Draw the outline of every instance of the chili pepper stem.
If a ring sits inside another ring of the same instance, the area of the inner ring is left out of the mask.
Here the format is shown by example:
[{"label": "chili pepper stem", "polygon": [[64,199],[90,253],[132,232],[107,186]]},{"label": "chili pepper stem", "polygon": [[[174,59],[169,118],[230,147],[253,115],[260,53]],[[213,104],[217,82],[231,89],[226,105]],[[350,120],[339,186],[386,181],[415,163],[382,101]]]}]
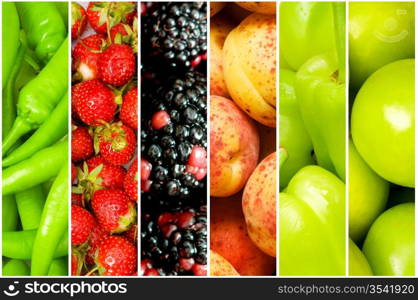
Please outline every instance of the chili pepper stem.
[{"label": "chili pepper stem", "polygon": [[2,155],[4,156],[17,141],[20,137],[27,133],[32,129],[30,125],[21,118],[17,117],[14,123],[12,128],[9,133],[5,138],[3,141],[2,150]]}]

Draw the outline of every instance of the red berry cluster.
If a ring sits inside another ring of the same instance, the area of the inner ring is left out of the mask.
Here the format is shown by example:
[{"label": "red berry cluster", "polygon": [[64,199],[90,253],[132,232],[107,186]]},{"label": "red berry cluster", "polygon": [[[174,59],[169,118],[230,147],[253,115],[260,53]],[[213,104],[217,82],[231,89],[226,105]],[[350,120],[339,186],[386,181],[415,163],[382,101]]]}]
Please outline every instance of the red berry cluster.
[{"label": "red berry cluster", "polygon": [[[137,62],[137,5],[133,2],[91,2],[86,9],[73,1],[72,6],[72,38],[74,42],[72,54],[72,136],[71,140],[72,176],[71,240],[72,248],[72,275],[128,276],[137,274],[137,210],[138,192],[137,141],[138,117],[137,113],[138,97],[136,68]],[[85,37],[85,29],[96,32]]]}]

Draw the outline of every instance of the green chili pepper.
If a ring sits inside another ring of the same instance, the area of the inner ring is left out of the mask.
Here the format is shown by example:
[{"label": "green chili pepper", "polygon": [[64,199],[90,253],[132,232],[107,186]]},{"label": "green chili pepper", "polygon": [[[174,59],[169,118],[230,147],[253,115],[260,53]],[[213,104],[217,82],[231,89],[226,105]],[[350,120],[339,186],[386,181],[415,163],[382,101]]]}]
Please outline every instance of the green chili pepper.
[{"label": "green chili pepper", "polygon": [[16,203],[14,195],[3,195],[2,202],[2,230],[3,232],[16,230],[16,229],[18,222],[18,212]]},{"label": "green chili pepper", "polygon": [[21,191],[44,182],[58,174],[63,164],[66,164],[67,158],[68,142],[68,138],[64,138],[66,139],[50,147],[41,150],[28,159],[3,170],[3,195],[7,195]]},{"label": "green chili pepper", "polygon": [[24,261],[15,259],[13,259],[6,262],[3,266],[2,271],[2,275],[5,276],[27,276],[30,274],[30,270],[28,266]]},{"label": "green chili pepper", "polygon": [[[16,79],[20,71],[22,64],[27,48],[24,43],[20,43],[19,49],[13,66],[9,76],[9,78],[3,90],[3,96],[2,107],[3,111],[2,118],[2,132],[4,137],[9,133],[12,127],[16,117],[15,89]],[[25,33],[21,32],[22,40]]]},{"label": "green chili pepper", "polygon": [[65,95],[52,113],[36,132],[18,148],[9,154],[7,157],[3,159],[3,167],[8,167],[21,161],[28,158],[36,152],[54,143],[63,137],[67,133],[68,127],[68,94]]},{"label": "green chili pepper", "polygon": [[23,230],[27,230],[34,229],[38,228],[40,221],[45,200],[45,196],[41,185],[36,186],[28,189],[15,194],[16,202]]},{"label": "green chili pepper", "polygon": [[41,220],[34,243],[32,255],[31,274],[33,276],[42,276],[47,275],[49,268],[60,239],[68,227],[68,163],[64,163],[51,189],[46,201]]},{"label": "green chili pepper", "polygon": [[52,262],[48,272],[48,276],[67,276],[68,274],[68,257],[63,257],[65,258],[54,259]]},{"label": "green chili pepper", "polygon": [[44,69],[20,91],[17,106],[17,117],[10,132],[3,141],[3,154],[5,154],[16,141],[22,136],[30,131],[39,127],[44,122],[67,91],[68,83],[68,38],[62,44],[58,51]]},{"label": "green chili pepper", "polygon": [[54,2],[65,24],[65,25],[67,29],[68,23],[68,2]]},{"label": "green chili pepper", "polygon": [[58,9],[54,3],[50,2],[17,2],[16,5],[23,28],[27,34],[28,38],[29,46],[34,49],[37,56],[40,60],[46,63],[52,58],[66,37],[66,27],[62,17]]},{"label": "green chili pepper", "polygon": [[[33,248],[34,243],[37,232],[37,230],[28,230],[24,231],[17,231],[3,232],[2,239],[2,254],[4,257],[27,260],[31,259]],[[59,242],[54,254],[54,258],[62,257],[68,255],[68,231],[65,231]]]},{"label": "green chili pepper", "polygon": [[16,8],[15,3],[11,2],[2,2],[2,24],[3,28],[2,37],[2,88],[4,88],[15,63],[15,59],[17,54],[20,42],[19,41],[19,32],[20,28],[19,17]]}]

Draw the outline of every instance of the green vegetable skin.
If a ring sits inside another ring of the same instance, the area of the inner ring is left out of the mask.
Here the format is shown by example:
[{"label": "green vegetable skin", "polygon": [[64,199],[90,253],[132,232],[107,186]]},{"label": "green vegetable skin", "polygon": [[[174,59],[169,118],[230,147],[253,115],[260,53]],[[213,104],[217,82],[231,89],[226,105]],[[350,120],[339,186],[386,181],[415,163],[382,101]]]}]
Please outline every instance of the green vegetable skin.
[{"label": "green vegetable skin", "polygon": [[12,259],[4,264],[2,270],[2,275],[5,276],[27,276],[30,274],[30,270],[28,266],[24,261],[15,259]]},{"label": "green vegetable skin", "polygon": [[389,2],[349,2],[349,38],[350,86],[358,89],[365,80],[374,72],[381,67],[391,62],[401,59],[410,58],[414,58],[415,48],[415,17],[414,2],[394,1]]},{"label": "green vegetable skin", "polygon": [[369,264],[365,256],[364,255],[354,242],[350,239],[349,240],[349,276],[372,276],[373,274]]},{"label": "green vegetable skin", "polygon": [[48,272],[48,276],[64,276],[68,275],[68,258],[66,257],[62,258],[53,260],[50,267]]},{"label": "green vegetable skin", "polygon": [[34,242],[32,255],[31,274],[33,276],[43,276],[47,275],[57,247],[62,236],[68,229],[68,163],[64,163],[62,168],[52,186],[50,192],[46,201],[41,220]]},{"label": "green vegetable skin", "polygon": [[311,153],[313,149],[312,144],[301,117],[294,89],[295,73],[289,70],[280,69],[280,123],[279,127],[280,133],[280,147],[283,147],[288,152],[288,157],[280,169],[280,187],[281,189],[285,188],[290,180],[296,172],[304,166],[311,164],[313,164],[313,161]]},{"label": "green vegetable skin", "polygon": [[16,203],[14,195],[6,195],[8,196],[3,195],[2,200],[2,230],[3,232],[8,231],[15,231],[18,223],[18,212]]},{"label": "green vegetable skin", "polygon": [[369,262],[374,274],[380,276],[413,276],[415,272],[415,203],[404,203],[393,207],[383,213],[376,219],[366,237],[363,247],[363,251],[366,257]]},{"label": "green vegetable skin", "polygon": [[2,34],[2,89],[4,88],[8,80],[10,74],[15,62],[16,57],[20,42],[19,41],[20,36],[19,33],[20,28],[19,17],[17,13],[16,7],[13,2],[2,2],[2,24],[3,28],[7,28],[7,30],[3,29]]},{"label": "green vegetable skin", "polygon": [[297,172],[288,185],[285,192],[280,193],[279,211],[280,231],[280,275],[319,276],[331,275],[340,276],[345,275],[345,245],[346,241],[345,226],[345,185],[340,179],[330,172],[318,166],[306,166]]},{"label": "green vegetable skin", "polygon": [[353,141],[359,153],[369,166],[379,175],[390,182],[407,187],[415,187],[415,147],[414,142],[415,138],[415,109],[414,105],[415,99],[414,91],[415,83],[415,59],[406,59],[391,63],[381,68],[370,76],[363,85],[357,95],[352,109],[351,124]]},{"label": "green vegetable skin", "polygon": [[51,114],[36,132],[19,147],[12,152],[5,158],[3,160],[3,167],[7,167],[17,163],[31,156],[37,151],[49,146],[54,143],[67,134],[68,126],[68,93],[64,96]]},{"label": "green vegetable skin", "polygon": [[286,64],[296,71],[309,59],[314,56],[327,52],[335,48],[334,43],[334,29],[332,9],[331,3],[319,2],[285,2],[280,4],[280,17],[279,15],[280,24],[279,28],[280,32],[280,50],[281,56]]},{"label": "green vegetable skin", "polygon": [[344,68],[345,64],[345,3],[333,3],[335,8],[334,11],[335,30],[337,43],[336,51],[332,51],[326,54],[321,54],[310,59],[297,71],[295,84],[296,94],[303,121],[312,141],[315,154],[319,165],[336,174],[345,182],[345,158],[346,136],[346,121],[345,72]]},{"label": "green vegetable skin", "polygon": [[39,127],[48,117],[67,91],[68,83],[68,38],[62,44],[57,52],[51,60],[34,79],[24,86],[19,95],[17,107],[17,117],[13,125],[11,132],[4,138],[2,147],[3,151],[3,156],[12,147],[19,138],[30,131]]},{"label": "green vegetable skin", "polygon": [[28,159],[3,170],[3,195],[9,195],[21,191],[44,182],[58,174],[63,165],[67,163],[68,149],[68,138],[50,147],[40,150]]},{"label": "green vegetable skin", "polygon": [[65,39],[67,34],[64,21],[56,5],[52,2],[17,2],[16,4],[22,25],[28,37],[29,46],[34,49],[38,58],[45,63],[49,61],[57,51]]},{"label": "green vegetable skin", "polygon": [[45,196],[41,185],[36,186],[15,194],[16,201],[22,227],[23,230],[27,230],[34,229],[38,228],[41,218],[43,208],[45,200]]},{"label": "green vegetable skin", "polygon": [[[17,231],[3,232],[2,239],[2,255],[9,258],[27,260],[31,259],[33,248],[34,243],[37,232],[37,230],[28,230],[24,231]],[[55,251],[53,257],[56,258],[62,257],[68,255],[68,231],[65,231],[60,239]]]}]

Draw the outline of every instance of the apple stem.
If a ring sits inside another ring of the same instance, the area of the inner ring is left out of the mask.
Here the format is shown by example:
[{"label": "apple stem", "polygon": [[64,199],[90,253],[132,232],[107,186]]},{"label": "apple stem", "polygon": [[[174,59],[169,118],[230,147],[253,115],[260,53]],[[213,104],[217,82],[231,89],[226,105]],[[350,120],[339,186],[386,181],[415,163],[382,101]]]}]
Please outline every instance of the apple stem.
[{"label": "apple stem", "polygon": [[339,82],[344,83],[346,74],[346,6],[345,2],[333,2],[333,14],[335,30],[335,37],[337,54],[339,66],[338,78]]}]

